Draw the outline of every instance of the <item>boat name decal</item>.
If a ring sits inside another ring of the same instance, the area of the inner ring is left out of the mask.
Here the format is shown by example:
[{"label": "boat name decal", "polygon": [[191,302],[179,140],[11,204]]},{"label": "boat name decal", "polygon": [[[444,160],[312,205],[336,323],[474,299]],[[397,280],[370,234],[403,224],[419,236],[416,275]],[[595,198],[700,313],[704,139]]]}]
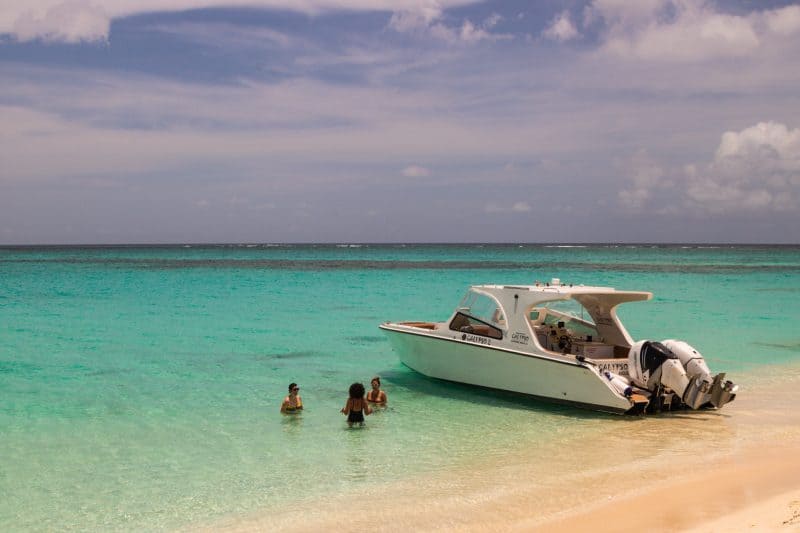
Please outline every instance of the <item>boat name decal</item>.
[{"label": "boat name decal", "polygon": [[473,342],[486,345],[491,345],[490,339],[482,336],[472,335],[467,334],[463,336],[462,335],[462,339],[469,342]]},{"label": "boat name decal", "polygon": [[625,376],[629,376],[628,363],[626,362],[610,362],[608,363],[598,363],[597,366],[600,371],[607,371],[612,372],[618,375]]},{"label": "boat name decal", "polygon": [[528,345],[530,338],[527,334],[520,332],[514,332],[511,337],[511,342],[521,344]]}]

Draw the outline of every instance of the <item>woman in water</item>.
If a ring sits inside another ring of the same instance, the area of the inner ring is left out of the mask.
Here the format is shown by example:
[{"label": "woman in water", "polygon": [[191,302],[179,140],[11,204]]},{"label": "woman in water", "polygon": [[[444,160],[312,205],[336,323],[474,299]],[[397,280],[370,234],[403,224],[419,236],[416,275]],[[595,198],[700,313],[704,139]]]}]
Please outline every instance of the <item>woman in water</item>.
[{"label": "woman in water", "polygon": [[371,403],[374,403],[380,405],[386,405],[387,401],[387,397],[385,392],[380,389],[380,378],[377,376],[371,379],[371,385],[372,389],[367,393],[366,400]]},{"label": "woman in water", "polygon": [[356,423],[363,427],[364,421],[364,415],[368,415],[372,413],[372,409],[364,399],[365,389],[362,383],[353,383],[349,389],[349,397],[344,407],[341,412],[347,416],[348,427],[352,427]]},{"label": "woman in water", "polygon": [[299,394],[299,386],[295,383],[291,383],[288,388],[289,392],[289,395],[285,397],[281,406],[280,412],[286,414],[298,413],[303,410],[302,400]]}]

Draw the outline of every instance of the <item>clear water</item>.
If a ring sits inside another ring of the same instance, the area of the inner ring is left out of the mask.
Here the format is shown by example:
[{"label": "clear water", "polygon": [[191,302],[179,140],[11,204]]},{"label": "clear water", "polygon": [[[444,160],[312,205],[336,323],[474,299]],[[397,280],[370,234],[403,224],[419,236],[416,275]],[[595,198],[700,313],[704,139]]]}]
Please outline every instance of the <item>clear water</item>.
[{"label": "clear water", "polygon": [[[617,418],[427,379],[401,366],[376,325],[387,320],[442,320],[448,316],[468,285],[482,283],[521,284],[558,277],[563,281],[654,292],[654,301],[621,307],[620,315],[634,338],[680,338],[700,349],[713,369],[741,382],[770,365],[792,365],[800,361],[800,247],[456,245],[271,246],[235,245],[195,247],[0,248],[0,530],[172,529],[213,522],[223,517],[262,513],[390,479],[409,479],[466,467],[475,461],[503,457],[519,446],[548,446],[622,422]],[[380,374],[391,405],[368,419],[364,430],[348,430],[340,410],[351,382],[368,380]],[[307,411],[295,418],[277,413],[289,382],[299,382]]]}]

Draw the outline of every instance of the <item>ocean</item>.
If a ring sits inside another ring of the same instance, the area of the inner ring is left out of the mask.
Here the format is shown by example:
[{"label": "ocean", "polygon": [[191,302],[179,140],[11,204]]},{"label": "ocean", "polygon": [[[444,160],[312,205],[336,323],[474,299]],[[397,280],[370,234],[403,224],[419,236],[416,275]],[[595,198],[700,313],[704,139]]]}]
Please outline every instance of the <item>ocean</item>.
[{"label": "ocean", "polygon": [[[470,472],[477,465],[517,463],[521,454],[529,465],[544,457],[530,450],[551,450],[613,431],[646,430],[651,434],[678,422],[670,414],[639,421],[553,405],[514,395],[428,379],[401,365],[377,325],[388,320],[445,320],[470,284],[526,284],[558,277],[562,282],[652,291],[654,300],[620,307],[620,317],[634,339],[683,339],[703,353],[711,369],[743,385],[738,399],[717,414],[697,413],[685,435],[697,430],[701,421],[724,432],[730,419],[755,416],[737,407],[742,397],[787,368],[794,372],[800,360],[800,246],[668,245],[275,245],[235,245],[0,247],[0,530],[178,530],[234,523],[247,517],[291,516],[291,509],[306,509],[332,495],[379,492],[424,479],[446,492],[452,472]],[[339,411],[354,380],[368,385],[374,375],[380,375],[390,403],[368,418],[364,429],[349,429]],[[282,416],[278,411],[289,382],[298,382],[306,409],[300,416]],[[544,474],[537,482],[545,488],[552,478]],[[563,466],[571,456],[565,452],[557,461]]]}]

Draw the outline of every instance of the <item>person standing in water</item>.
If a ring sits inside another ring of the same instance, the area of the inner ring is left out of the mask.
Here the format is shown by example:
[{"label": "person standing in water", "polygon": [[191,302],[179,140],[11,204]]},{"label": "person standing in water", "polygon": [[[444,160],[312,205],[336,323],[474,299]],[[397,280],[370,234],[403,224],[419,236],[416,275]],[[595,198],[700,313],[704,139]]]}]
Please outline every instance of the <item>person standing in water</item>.
[{"label": "person standing in water", "polygon": [[280,411],[281,413],[288,414],[298,413],[303,410],[303,405],[302,400],[299,394],[299,386],[295,383],[291,383],[288,388],[289,392],[289,395],[285,397],[281,406]]},{"label": "person standing in water", "polygon": [[380,405],[386,405],[387,401],[387,397],[385,392],[379,388],[381,385],[379,376],[375,376],[371,381],[371,385],[372,389],[367,393],[366,398],[367,402],[374,403]]},{"label": "person standing in water", "polygon": [[372,409],[364,399],[365,389],[362,383],[353,383],[349,389],[349,397],[344,407],[341,412],[347,416],[347,421],[348,427],[352,427],[356,423],[363,427],[364,421],[364,416],[372,413]]}]

